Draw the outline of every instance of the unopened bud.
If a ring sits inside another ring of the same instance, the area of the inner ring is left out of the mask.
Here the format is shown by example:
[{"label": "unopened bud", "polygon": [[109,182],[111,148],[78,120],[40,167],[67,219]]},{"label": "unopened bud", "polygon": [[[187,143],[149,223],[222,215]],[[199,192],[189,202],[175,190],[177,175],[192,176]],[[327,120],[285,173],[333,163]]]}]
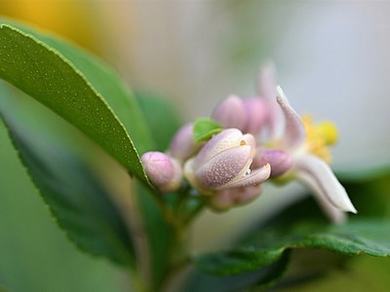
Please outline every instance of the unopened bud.
[{"label": "unopened bud", "polygon": [[192,185],[199,188],[204,191],[213,191],[253,185],[257,185],[265,181],[270,176],[270,168],[268,164],[260,168],[252,171],[250,167],[255,153],[255,141],[253,136],[249,134],[242,135],[242,132],[236,129],[226,129],[207,142],[194,159],[189,160],[185,165],[185,175]]},{"label": "unopened bud", "polygon": [[275,177],[280,176],[284,174],[289,170],[291,169],[293,165],[293,161],[292,156],[288,153],[282,150],[264,150],[259,153],[259,160],[255,163],[259,165],[264,165],[268,163],[271,167],[271,177]]},{"label": "unopened bud", "polygon": [[216,211],[225,211],[231,208],[249,203],[258,197],[261,193],[261,185],[257,186],[251,186],[231,189],[220,191],[213,196],[209,197],[208,204],[209,206]]},{"label": "unopened bud", "polygon": [[226,99],[219,104],[214,110],[211,117],[225,128],[235,128],[243,130],[246,124],[246,112],[243,101],[239,97],[232,95]]},{"label": "unopened bud", "polygon": [[268,119],[269,111],[269,104],[267,100],[262,99],[255,97],[249,98],[244,100],[245,113],[246,117],[246,123],[244,128],[244,132],[249,133],[255,135],[259,134],[261,129],[266,123]]},{"label": "unopened bud", "polygon": [[173,139],[170,146],[169,152],[171,156],[179,160],[179,161],[183,161],[187,159],[192,156],[199,146],[195,142],[193,138],[193,123],[188,123],[183,126],[178,130]]},{"label": "unopened bud", "polygon": [[177,190],[179,188],[182,177],[182,171],[180,166],[177,161],[166,154],[159,152],[146,152],[142,157],[142,162],[146,173],[153,185],[163,192],[169,192]]}]

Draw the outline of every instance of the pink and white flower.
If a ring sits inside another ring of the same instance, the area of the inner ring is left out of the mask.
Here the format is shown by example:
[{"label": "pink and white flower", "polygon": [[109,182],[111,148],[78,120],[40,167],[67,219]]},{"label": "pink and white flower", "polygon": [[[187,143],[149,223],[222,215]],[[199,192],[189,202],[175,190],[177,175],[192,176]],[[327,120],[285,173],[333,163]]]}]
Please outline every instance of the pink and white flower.
[{"label": "pink and white flower", "polygon": [[268,163],[257,169],[251,169],[253,159],[256,153],[256,145],[254,137],[250,134],[243,134],[239,129],[227,129],[213,137],[207,142],[195,157],[187,161],[184,168],[184,173],[189,182],[203,193],[207,195],[214,195],[219,191],[249,186],[254,186],[260,184],[269,178],[271,170]]}]

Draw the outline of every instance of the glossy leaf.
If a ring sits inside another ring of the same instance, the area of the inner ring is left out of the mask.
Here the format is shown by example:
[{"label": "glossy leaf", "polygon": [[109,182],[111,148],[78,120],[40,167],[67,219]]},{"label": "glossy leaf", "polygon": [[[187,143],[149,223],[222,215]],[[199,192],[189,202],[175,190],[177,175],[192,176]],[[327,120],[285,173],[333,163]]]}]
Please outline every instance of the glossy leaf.
[{"label": "glossy leaf", "polygon": [[56,139],[54,135],[48,135],[43,131],[30,126],[36,122],[34,117],[27,118],[30,108],[21,112],[14,102],[2,95],[0,101],[0,113],[8,132],[10,138],[21,160],[32,180],[50,209],[57,222],[75,244],[82,250],[91,254],[105,257],[121,265],[134,266],[134,249],[126,226],[113,202],[111,195],[104,187],[88,165],[79,156],[76,152],[63,144],[61,139]]},{"label": "glossy leaf", "polygon": [[222,131],[222,127],[216,122],[213,120],[209,118],[199,118],[194,122],[193,133],[194,139],[196,142],[200,142],[209,140],[212,136]]},{"label": "glossy leaf", "polygon": [[193,292],[204,291],[218,291],[222,292],[237,291],[246,291],[247,287],[258,286],[266,286],[279,278],[285,271],[289,257],[289,253],[284,253],[282,257],[273,263],[271,265],[259,268],[250,272],[231,275],[215,275],[208,273],[199,269],[195,270],[189,280],[184,284],[183,291]]},{"label": "glossy leaf", "polygon": [[297,248],[321,248],[349,255],[354,255],[365,254],[384,257],[390,256],[390,220],[385,221],[379,220],[366,220],[361,222],[355,221],[344,225],[324,227],[320,225],[312,224],[305,224],[294,226],[289,233],[275,232],[272,230],[257,235],[255,240],[235,250],[201,258],[198,263],[202,269],[213,274],[224,275],[230,275],[254,270],[268,265],[279,259],[286,250]]},{"label": "glossy leaf", "polygon": [[[103,98],[74,64],[58,52],[41,42],[37,38],[3,23],[0,27],[0,77],[14,85],[52,110],[78,128],[115,158],[133,174],[140,178],[143,182],[147,182],[138,154],[130,137],[123,125]],[[113,88],[102,86],[98,88],[106,93]],[[75,55],[73,59],[84,60],[82,55]],[[95,85],[100,80],[101,76],[94,79]],[[92,70],[87,76],[92,77]]]},{"label": "glossy leaf", "polygon": [[[322,249],[346,255],[357,255],[364,254],[382,257],[390,257],[390,200],[388,196],[390,192],[390,173],[377,172],[377,176],[370,176],[365,179],[346,179],[342,182],[359,210],[359,215],[351,217],[348,223],[341,225],[333,225],[328,223],[311,196],[302,202],[298,202],[279,213],[269,220],[258,225],[250,227],[242,238],[232,250],[202,256],[197,259],[197,267],[202,271],[221,279],[228,277],[244,277],[260,269],[265,269],[281,259],[285,252],[290,250],[294,251],[312,249]],[[257,285],[258,281],[252,281],[247,287]]]},{"label": "glossy leaf", "polygon": [[47,45],[60,53],[76,67],[83,75],[93,87],[104,99],[109,105],[115,114],[123,124],[135,144],[137,150],[141,153],[153,149],[155,145],[148,128],[144,117],[136,99],[132,93],[121,80],[117,73],[96,57],[73,44],[68,43],[60,38],[45,33],[41,33],[22,24],[7,19],[6,22],[33,36]]}]

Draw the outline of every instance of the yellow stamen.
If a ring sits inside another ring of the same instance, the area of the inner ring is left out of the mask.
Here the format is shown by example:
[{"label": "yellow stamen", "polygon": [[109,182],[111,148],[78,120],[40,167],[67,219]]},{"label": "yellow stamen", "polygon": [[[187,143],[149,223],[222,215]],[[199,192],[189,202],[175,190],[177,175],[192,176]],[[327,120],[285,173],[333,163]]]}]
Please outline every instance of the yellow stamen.
[{"label": "yellow stamen", "polygon": [[330,121],[326,121],[319,123],[317,126],[318,130],[321,134],[325,141],[326,145],[333,145],[337,143],[338,139],[338,131],[334,123]]},{"label": "yellow stamen", "polygon": [[310,115],[303,115],[302,119],[305,129],[307,137],[306,142],[306,146],[308,151],[315,155],[319,157],[328,163],[330,163],[332,158],[331,155],[330,150],[328,146],[334,145],[337,141],[338,137],[337,127],[332,122],[328,121],[320,122],[322,123],[315,124],[312,119]]}]

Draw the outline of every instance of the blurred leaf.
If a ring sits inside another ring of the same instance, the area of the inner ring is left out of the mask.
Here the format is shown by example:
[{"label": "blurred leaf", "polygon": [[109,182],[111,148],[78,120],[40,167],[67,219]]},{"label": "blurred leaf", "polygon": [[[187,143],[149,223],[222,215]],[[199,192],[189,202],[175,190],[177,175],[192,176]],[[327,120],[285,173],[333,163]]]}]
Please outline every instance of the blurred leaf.
[{"label": "blurred leaf", "polygon": [[181,124],[181,120],[177,113],[175,106],[167,100],[148,93],[137,91],[136,90],[135,95],[148,124],[149,128],[153,134],[153,137],[156,142],[157,146],[156,151],[165,151],[169,147],[171,140]]},{"label": "blurred leaf", "polygon": [[194,123],[193,132],[194,140],[197,142],[207,141],[209,139],[214,135],[222,131],[222,127],[216,122],[213,120],[209,118],[198,118]]},{"label": "blurred leaf", "polygon": [[289,256],[288,251],[282,255],[282,257],[270,265],[265,267],[260,268],[251,272],[232,275],[221,276],[213,275],[201,270],[195,270],[189,281],[185,283],[183,291],[191,292],[206,291],[218,291],[222,292],[235,291],[247,291],[246,288],[256,285],[267,285],[280,277],[284,272],[286,268]]},{"label": "blurred leaf", "polygon": [[99,181],[85,162],[73,151],[63,145],[54,135],[48,136],[34,130],[29,121],[19,110],[15,105],[13,97],[2,95],[0,101],[0,113],[12,142],[17,151],[20,158],[31,178],[49,207],[57,222],[64,230],[70,239],[82,250],[94,255],[103,256],[119,264],[130,266],[134,265],[134,252],[132,243],[129,237],[127,228],[112,201],[111,196]]},{"label": "blurred leaf", "polygon": [[[390,204],[390,173],[378,172],[376,176],[370,176],[365,179],[361,178],[344,180],[343,183],[360,213],[351,217],[348,223],[341,225],[331,225],[326,220],[312,197],[294,204],[260,225],[253,226],[247,230],[242,238],[232,250],[202,256],[196,259],[198,269],[224,279],[227,276],[245,277],[259,269],[268,267],[281,257],[287,250],[314,249],[324,249],[346,255],[353,255],[366,254],[376,256],[390,256]],[[249,286],[256,285],[257,281],[253,281]],[[312,269],[308,265],[307,270]]]},{"label": "blurred leaf", "polygon": [[[91,82],[87,80],[73,64],[51,48],[42,43],[35,38],[3,23],[0,27],[0,77],[14,85],[51,109],[66,120],[78,128],[114,157],[133,174],[147,184],[147,180],[137,152],[129,135],[121,123],[99,93],[91,86]],[[114,87],[100,85],[99,89],[103,91],[110,90]],[[80,64],[84,56],[74,56]],[[101,79],[102,74],[93,79],[96,84]],[[93,74],[92,70],[87,73],[90,78]],[[114,99],[110,99],[112,105]],[[119,107],[120,103],[114,103]]]},{"label": "blurred leaf", "polygon": [[[349,291],[388,291],[390,284],[389,272],[390,270],[390,259],[383,259],[379,260],[376,258],[365,256],[367,257],[362,257],[354,258],[354,260],[349,262],[348,266],[342,270],[335,270],[330,272],[326,277],[316,278],[316,281],[309,281],[290,283],[287,291],[293,291],[306,292],[313,291],[319,292],[336,291],[343,291],[347,289]],[[279,285],[275,290],[280,287]],[[291,286],[292,283],[295,286]],[[281,286],[282,288],[287,286]]]}]

